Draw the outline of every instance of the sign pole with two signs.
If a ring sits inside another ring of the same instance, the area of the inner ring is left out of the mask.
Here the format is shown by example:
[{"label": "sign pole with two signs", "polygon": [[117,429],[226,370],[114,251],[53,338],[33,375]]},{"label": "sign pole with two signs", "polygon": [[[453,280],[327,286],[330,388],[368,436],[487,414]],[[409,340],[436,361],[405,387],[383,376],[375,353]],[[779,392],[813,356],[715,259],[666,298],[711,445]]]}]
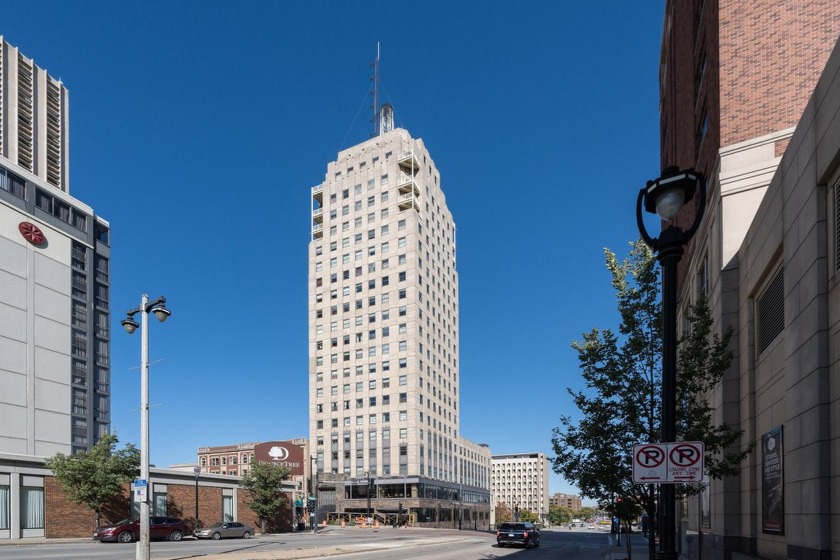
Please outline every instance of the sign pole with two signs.
[{"label": "sign pole with two signs", "polygon": [[633,482],[637,484],[663,484],[696,483],[702,482],[704,477],[704,442],[674,442],[670,443],[654,443],[633,445]]}]

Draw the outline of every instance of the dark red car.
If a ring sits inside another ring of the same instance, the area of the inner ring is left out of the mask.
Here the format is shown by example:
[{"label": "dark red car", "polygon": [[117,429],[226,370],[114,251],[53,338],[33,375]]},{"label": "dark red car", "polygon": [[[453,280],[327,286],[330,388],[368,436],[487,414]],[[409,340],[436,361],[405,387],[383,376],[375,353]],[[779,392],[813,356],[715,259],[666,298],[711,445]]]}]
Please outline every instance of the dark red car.
[{"label": "dark red car", "polygon": [[[139,519],[126,519],[112,525],[103,526],[96,529],[93,534],[93,540],[104,542],[121,542],[128,543],[139,539],[140,527]],[[151,516],[150,521],[150,540],[161,540],[180,541],[184,535],[189,533],[183,519],[168,517]]]}]

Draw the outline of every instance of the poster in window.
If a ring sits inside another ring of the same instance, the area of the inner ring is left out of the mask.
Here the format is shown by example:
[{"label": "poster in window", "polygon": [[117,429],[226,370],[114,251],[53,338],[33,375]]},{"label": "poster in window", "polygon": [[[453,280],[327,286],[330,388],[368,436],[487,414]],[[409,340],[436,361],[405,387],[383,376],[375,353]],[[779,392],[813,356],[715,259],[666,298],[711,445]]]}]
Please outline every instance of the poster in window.
[{"label": "poster in window", "polygon": [[783,464],[783,427],[780,426],[762,436],[762,529],[764,533],[784,534],[784,487]]}]

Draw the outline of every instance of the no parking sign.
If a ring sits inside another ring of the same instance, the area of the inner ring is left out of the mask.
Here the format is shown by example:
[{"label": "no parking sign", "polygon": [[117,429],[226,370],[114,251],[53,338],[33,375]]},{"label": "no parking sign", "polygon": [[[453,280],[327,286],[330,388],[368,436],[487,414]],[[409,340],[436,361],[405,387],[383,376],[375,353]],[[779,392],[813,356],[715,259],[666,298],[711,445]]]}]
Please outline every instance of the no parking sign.
[{"label": "no parking sign", "polygon": [[633,446],[633,482],[639,484],[662,483],[691,483],[702,482],[704,475],[704,442],[674,442],[672,443],[660,443],[640,444]]}]

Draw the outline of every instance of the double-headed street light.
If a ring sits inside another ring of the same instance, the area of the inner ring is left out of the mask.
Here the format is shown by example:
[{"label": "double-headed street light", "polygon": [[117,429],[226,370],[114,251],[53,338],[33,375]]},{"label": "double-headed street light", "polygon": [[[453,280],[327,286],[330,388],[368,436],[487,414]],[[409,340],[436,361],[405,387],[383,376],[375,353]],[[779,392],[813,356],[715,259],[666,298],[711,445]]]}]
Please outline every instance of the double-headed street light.
[{"label": "double-headed street light", "polygon": [[[149,396],[148,369],[149,365],[148,356],[148,314],[152,312],[160,322],[164,322],[172,314],[165,306],[166,299],[162,296],[151,302],[147,294],[142,294],[140,306],[127,312],[127,318],[120,322],[128,334],[133,334],[139,326],[141,330],[141,468],[140,476],[141,482],[148,488],[149,472]],[[140,537],[137,544],[136,553],[136,560],[149,560],[150,556],[149,531],[149,497],[147,492],[144,499],[140,503]],[[141,321],[139,325],[133,318],[139,312],[141,316]]]},{"label": "double-headed street light", "polygon": [[[676,438],[676,354],[677,266],[683,254],[685,246],[696,232],[703,218],[706,200],[706,188],[704,176],[695,170],[680,171],[677,167],[667,167],[660,178],[647,182],[646,187],[639,191],[636,211],[638,228],[643,239],[656,255],[662,269],[662,295],[663,329],[661,415],[661,443],[674,442]],[[663,484],[660,490],[660,548],[657,556],[658,560],[676,560],[678,555],[676,547],[675,488],[673,484]],[[652,238],[645,228],[642,217],[642,206],[648,212],[658,214],[663,222],[669,222],[675,218],[682,207],[692,199],[698,186],[699,190],[694,221],[686,231],[673,223],[662,229],[659,238]]]}]

